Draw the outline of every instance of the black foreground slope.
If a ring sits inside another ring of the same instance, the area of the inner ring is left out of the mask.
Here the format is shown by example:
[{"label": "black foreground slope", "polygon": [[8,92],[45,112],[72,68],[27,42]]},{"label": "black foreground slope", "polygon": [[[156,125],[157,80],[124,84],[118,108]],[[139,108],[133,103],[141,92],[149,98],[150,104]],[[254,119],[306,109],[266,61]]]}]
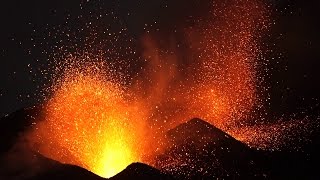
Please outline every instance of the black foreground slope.
[{"label": "black foreground slope", "polygon": [[9,115],[4,116],[0,120],[0,179],[12,179],[16,180],[25,179],[74,179],[100,179],[102,178],[80,167],[70,165],[66,165],[45,157],[31,150],[26,140],[23,136],[25,132],[29,130],[36,122],[38,120],[42,119],[42,110],[41,106],[33,106],[35,107],[21,109]]},{"label": "black foreground slope", "polygon": [[[320,162],[320,130],[314,131],[309,144],[301,144],[302,150],[300,151],[289,150],[283,151],[266,151],[248,148],[248,146],[232,137],[214,126],[200,119],[195,118],[172,129],[167,132],[168,142],[171,146],[166,152],[158,156],[156,162],[156,167],[178,179],[320,179],[320,166],[316,165]],[[288,148],[293,149],[293,147]]]},{"label": "black foreground slope", "polygon": [[35,107],[25,108],[17,111],[9,115],[7,115],[3,117],[1,117],[0,122],[0,145],[1,143],[0,150],[0,156],[5,153],[18,141],[19,137],[21,137],[22,133],[29,129],[35,122],[36,117],[41,119],[41,107],[39,106],[33,106]]},{"label": "black foreground slope", "polygon": [[132,163],[132,164],[127,167],[127,168],[110,179],[113,180],[135,179],[156,180],[169,180],[173,179],[173,177],[164,173],[157,169],[142,163]]},{"label": "black foreground slope", "polygon": [[179,179],[192,179],[205,178],[214,179],[218,178],[233,179],[261,178],[265,176],[264,172],[258,167],[256,160],[257,154],[244,144],[238,141],[226,133],[206,122],[200,119],[195,118],[167,132],[167,136],[171,147],[163,154],[157,158],[157,167]]}]

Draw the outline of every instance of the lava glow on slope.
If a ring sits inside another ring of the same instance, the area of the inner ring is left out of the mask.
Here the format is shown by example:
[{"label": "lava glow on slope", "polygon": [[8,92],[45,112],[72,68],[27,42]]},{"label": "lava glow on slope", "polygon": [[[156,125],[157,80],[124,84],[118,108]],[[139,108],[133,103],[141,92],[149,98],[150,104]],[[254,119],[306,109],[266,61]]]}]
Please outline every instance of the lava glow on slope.
[{"label": "lava glow on slope", "polygon": [[[78,165],[104,177],[111,177],[122,170],[131,163],[137,161],[152,164],[152,157],[164,148],[161,142],[162,137],[167,130],[194,117],[204,118],[219,128],[226,130],[234,128],[259,104],[259,95],[257,91],[257,60],[261,52],[258,45],[261,34],[268,26],[267,15],[265,5],[259,1],[237,0],[214,4],[210,17],[198,22],[191,28],[184,29],[186,40],[190,48],[188,52],[193,59],[187,66],[175,53],[176,49],[161,49],[157,42],[158,37],[150,35],[145,37],[143,43],[145,48],[142,57],[146,62],[139,73],[130,77],[130,83],[124,85],[111,75],[105,72],[100,63],[86,64],[87,58],[73,58],[71,63],[57,64],[58,68],[64,69],[63,74],[58,76],[58,81],[53,82],[51,98],[45,103],[45,113],[44,120],[38,123],[31,136],[38,147],[35,147],[41,154],[61,162]],[[235,137],[240,136],[236,134],[230,134]]]}]

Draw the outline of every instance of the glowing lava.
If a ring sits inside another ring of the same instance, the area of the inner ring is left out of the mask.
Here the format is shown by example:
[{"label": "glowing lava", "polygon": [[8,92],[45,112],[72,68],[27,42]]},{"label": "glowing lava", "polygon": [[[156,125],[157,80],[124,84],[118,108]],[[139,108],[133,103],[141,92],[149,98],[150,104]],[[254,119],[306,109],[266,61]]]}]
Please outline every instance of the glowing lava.
[{"label": "glowing lava", "polygon": [[[262,30],[267,28],[268,23],[264,4],[258,1],[236,0],[223,2],[215,2],[210,17],[200,21],[190,28],[183,29],[186,44],[189,48],[183,51],[177,49],[163,48],[157,40],[162,37],[144,38],[143,62],[129,65],[134,69],[142,69],[137,73],[131,76],[126,83],[119,84],[112,75],[106,74],[98,63],[91,66],[82,63],[91,58],[77,59],[65,63],[55,62],[58,70],[56,74],[63,73],[53,84],[52,94],[45,106],[45,119],[37,125],[32,135],[33,139],[38,145],[35,149],[46,156],[61,162],[78,165],[105,177],[111,177],[122,170],[131,163],[137,161],[148,163],[153,161],[145,158],[152,157],[162,147],[157,144],[167,130],[185,121],[195,117],[205,119],[219,128],[225,130],[236,127],[259,103],[257,64],[260,50],[258,45]],[[230,131],[235,138],[237,131]],[[190,62],[185,62],[187,57],[191,57]],[[179,43],[173,45],[179,48]],[[180,58],[179,54],[186,54]]]},{"label": "glowing lava", "polygon": [[[39,124],[35,132],[39,142],[43,143],[40,149],[41,153],[45,155],[61,162],[75,164],[86,168],[104,177],[111,177],[122,170],[131,163],[137,161],[141,161],[144,144],[145,132],[143,117],[143,111],[134,112],[134,108],[135,104],[130,102],[125,99],[125,95],[121,88],[116,84],[106,80],[103,76],[78,73],[66,76],[60,86],[46,105],[46,111],[45,120]],[[130,109],[127,104],[131,104]]]}]

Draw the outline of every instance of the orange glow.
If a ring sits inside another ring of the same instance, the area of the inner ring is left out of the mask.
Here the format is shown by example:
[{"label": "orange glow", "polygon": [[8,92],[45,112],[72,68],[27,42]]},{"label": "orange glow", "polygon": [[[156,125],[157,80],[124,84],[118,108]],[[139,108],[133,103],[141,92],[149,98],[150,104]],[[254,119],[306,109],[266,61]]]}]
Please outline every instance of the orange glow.
[{"label": "orange glow", "polygon": [[[65,63],[57,62],[57,76],[52,86],[52,95],[46,103],[44,120],[38,123],[31,136],[37,150],[46,156],[64,163],[74,164],[85,168],[104,177],[110,177],[118,173],[131,163],[137,161],[152,164],[154,156],[162,150],[166,148],[162,141],[165,132],[171,128],[192,118],[197,117],[207,120],[214,125],[226,131],[237,127],[246,116],[250,114],[259,102],[256,62],[260,52],[258,41],[262,30],[266,28],[267,23],[264,4],[257,1],[238,0],[230,1],[230,5],[226,6],[222,3],[215,6],[209,17],[197,23],[192,27],[183,30],[189,49],[182,52],[193,58],[186,64],[184,59],[178,56],[179,50],[171,47],[163,48],[157,40],[162,38],[151,33],[143,39],[144,50],[142,54],[143,63],[132,64],[132,66],[144,65],[137,74],[132,76],[127,84],[107,73],[100,61],[90,65],[86,63],[90,58],[75,57]],[[243,137],[236,131],[229,131],[233,137]]]},{"label": "orange glow", "polygon": [[[41,146],[40,152],[61,162],[70,163],[85,167],[103,177],[110,177],[121,171],[129,164],[141,160],[143,152],[144,145],[145,131],[143,117],[143,111],[139,107],[139,112],[135,111],[135,104],[130,102],[125,99],[125,95],[119,86],[111,82],[105,81],[102,76],[94,75],[85,75],[80,73],[66,78],[54,95],[49,101],[46,106],[46,120],[39,124],[35,135],[46,145]],[[60,152],[67,151],[67,154]],[[132,107],[127,107],[129,103]]]}]

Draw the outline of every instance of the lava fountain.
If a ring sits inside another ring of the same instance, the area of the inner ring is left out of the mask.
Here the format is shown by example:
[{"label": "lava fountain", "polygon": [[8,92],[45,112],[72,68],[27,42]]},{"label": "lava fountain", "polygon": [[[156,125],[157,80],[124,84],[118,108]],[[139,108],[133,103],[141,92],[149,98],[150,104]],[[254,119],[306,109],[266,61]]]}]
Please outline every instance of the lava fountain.
[{"label": "lava fountain", "polygon": [[45,120],[39,123],[34,133],[37,142],[41,144],[39,151],[46,156],[50,157],[61,162],[74,164],[88,169],[95,173],[104,177],[110,177],[116,174],[125,168],[130,163],[142,160],[146,145],[146,132],[143,109],[138,107],[138,104],[132,99],[127,99],[126,95],[121,87],[114,82],[109,81],[101,74],[94,74],[87,66],[86,73],[78,71],[67,72],[60,80],[58,87],[51,98],[45,105]]},{"label": "lava fountain", "polygon": [[[130,84],[123,83],[107,73],[100,63],[86,64],[76,63],[87,62],[88,58],[73,58],[72,63],[58,64],[58,69],[62,67],[68,67],[56,74],[63,73],[53,84],[52,95],[45,104],[44,120],[40,121],[31,134],[35,147],[41,154],[64,163],[74,164],[85,168],[104,177],[110,177],[118,173],[131,163],[137,161],[152,164],[152,157],[161,149],[166,147],[161,144],[162,137],[167,130],[193,117],[199,117],[207,120],[216,126],[226,131],[231,128],[236,128],[240,121],[246,118],[259,103],[257,64],[257,60],[261,52],[258,45],[261,34],[268,26],[266,5],[260,1],[236,0],[218,2],[214,4],[209,18],[197,22],[194,26],[182,30],[185,34],[185,42],[189,48],[187,54],[193,60],[187,64],[178,54],[178,49],[164,49],[157,45],[157,37],[151,36],[144,38],[143,44],[145,48],[141,59],[147,60],[147,63],[134,64],[130,66],[138,66],[144,64],[141,71],[129,78]],[[234,137],[240,136],[234,133]]]}]

